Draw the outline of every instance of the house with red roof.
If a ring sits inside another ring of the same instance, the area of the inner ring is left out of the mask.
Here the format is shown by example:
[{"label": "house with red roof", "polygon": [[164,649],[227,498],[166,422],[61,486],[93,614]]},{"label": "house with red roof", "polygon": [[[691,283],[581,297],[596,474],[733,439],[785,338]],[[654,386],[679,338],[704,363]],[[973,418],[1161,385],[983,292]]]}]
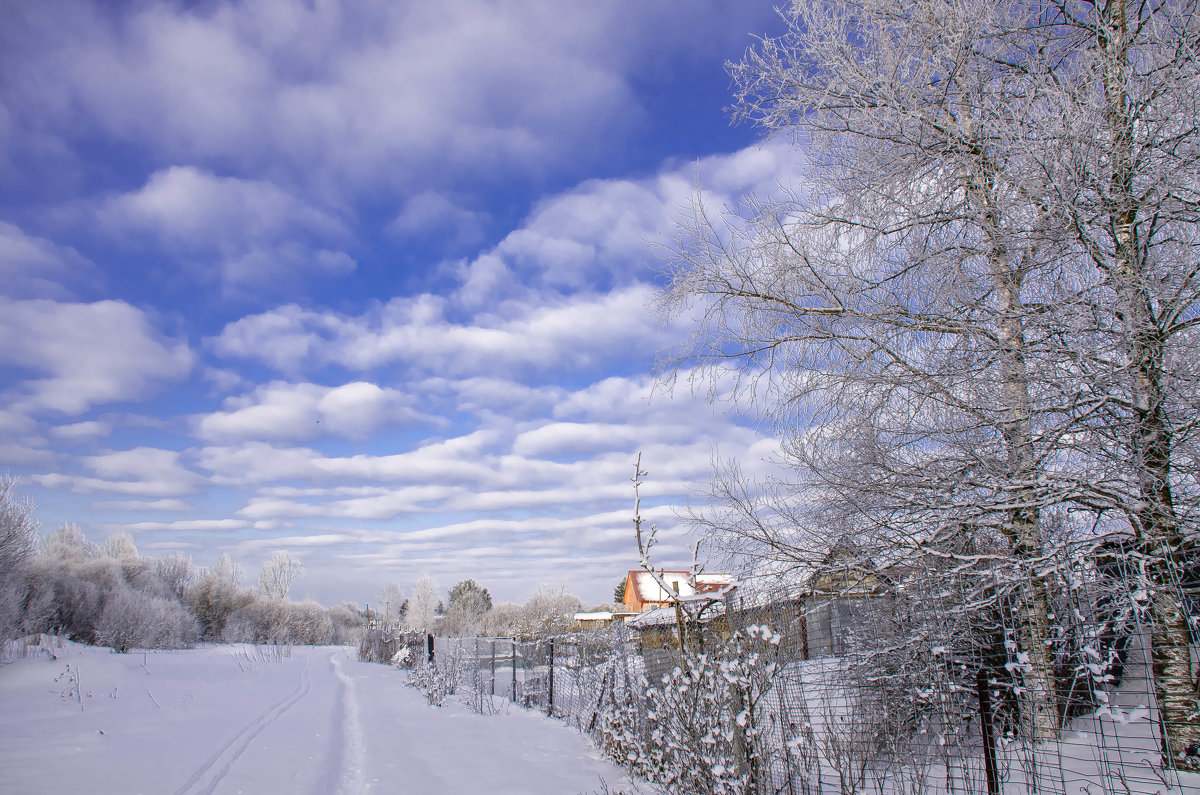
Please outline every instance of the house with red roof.
[{"label": "house with red roof", "polygon": [[671,605],[681,599],[689,599],[702,594],[716,594],[733,582],[732,576],[727,574],[710,574],[702,573],[693,577],[689,570],[659,570],[655,572],[670,588],[669,593],[650,572],[640,569],[628,570],[623,601],[628,612],[639,613]]}]

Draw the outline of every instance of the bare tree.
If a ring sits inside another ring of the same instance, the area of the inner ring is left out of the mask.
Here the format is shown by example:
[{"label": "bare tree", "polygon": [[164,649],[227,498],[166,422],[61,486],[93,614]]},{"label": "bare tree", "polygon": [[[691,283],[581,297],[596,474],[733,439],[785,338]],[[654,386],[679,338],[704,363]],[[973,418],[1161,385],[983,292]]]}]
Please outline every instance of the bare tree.
[{"label": "bare tree", "polygon": [[60,524],[49,534],[42,539],[41,546],[41,553],[49,559],[66,562],[87,560],[96,556],[98,549],[95,544],[89,541],[77,524],[70,522],[65,522]]},{"label": "bare tree", "polygon": [[[179,599],[183,599],[185,591],[197,578],[191,558],[180,552],[175,552],[168,556],[154,561],[156,573],[168,589],[172,593]],[[284,597],[288,586],[284,585]]]},{"label": "bare tree", "polygon": [[1161,707],[1164,757],[1200,769],[1200,723],[1195,722],[1200,696],[1188,649],[1190,630],[1179,582],[1198,548],[1195,439],[1200,398],[1196,351],[1196,326],[1200,319],[1200,233],[1200,134],[1195,115],[1200,96],[1200,51],[1195,33],[1200,20],[1196,3],[1106,1],[1089,4],[1050,3],[1045,10],[1041,49],[1026,46],[1014,52],[1010,68],[1046,75],[1039,85],[1049,112],[1040,115],[1035,162],[1042,170],[1045,204],[1073,257],[1089,267],[1079,286],[1083,310],[1073,318],[1091,344],[1078,346],[1076,363],[1088,428],[1100,439],[1090,450],[1114,472],[1093,498],[1124,516],[1135,542],[1131,550],[1144,577],[1156,692]]},{"label": "bare tree", "polygon": [[269,597],[282,600],[286,599],[291,586],[304,570],[302,562],[291,554],[285,551],[276,551],[264,566],[260,573],[259,582],[262,591]]},{"label": "bare tree", "polygon": [[785,16],[788,33],[765,41],[733,70],[743,116],[796,140],[808,160],[810,183],[777,201],[751,201],[714,219],[701,201],[676,246],[668,309],[698,308],[697,337],[675,358],[676,374],[691,364],[776,421],[796,483],[749,484],[730,469],[712,487],[729,508],[717,521],[734,531],[730,546],[795,565],[813,565],[820,549],[849,536],[866,557],[964,547],[1017,564],[1031,584],[1020,623],[1035,737],[1045,737],[1057,727],[1048,657],[1046,511],[1067,504],[1099,521],[1105,512],[1123,514],[1146,566],[1157,694],[1164,713],[1164,756],[1194,763],[1200,744],[1196,686],[1187,656],[1188,628],[1177,582],[1194,545],[1196,362],[1197,124],[1196,5],[1183,3],[1014,4],[997,0],[918,0],[837,4],[797,0]]},{"label": "bare tree", "polygon": [[437,587],[430,575],[424,573],[414,584],[405,615],[405,627],[410,630],[426,633],[430,632],[437,614],[437,608],[439,601]]},{"label": "bare tree", "polygon": [[228,553],[223,553],[213,566],[205,572],[222,581],[234,586],[241,586],[244,579],[244,573],[241,565],[233,562]]},{"label": "bare tree", "polygon": [[1069,418],[1038,389],[1059,361],[1043,310],[1055,287],[1044,275],[1044,212],[1012,173],[1019,170],[1013,117],[1026,111],[1025,80],[995,70],[1007,44],[998,33],[1028,25],[1025,9],[984,0],[841,4],[802,0],[791,5],[786,35],[768,40],[733,69],[743,115],[803,145],[810,184],[775,201],[748,200],[740,210],[715,220],[700,200],[678,243],[666,306],[675,311],[698,304],[701,318],[695,339],[674,360],[726,381],[735,372],[734,394],[767,411],[783,439],[785,456],[799,474],[797,484],[776,484],[754,502],[736,477],[718,482],[754,545],[780,552],[779,528],[804,528],[803,538],[786,529],[783,559],[814,566],[835,546],[857,550],[865,563],[906,550],[920,555],[930,540],[961,532],[998,532],[1011,556],[1032,576],[1021,645],[1029,657],[1024,673],[1035,736],[1046,737],[1057,728],[1048,646],[1046,585],[1036,573],[1043,549],[1040,512],[1072,495],[1073,481],[1048,466]]},{"label": "bare tree", "polygon": [[404,597],[403,590],[399,583],[392,582],[385,585],[382,590],[379,599],[379,606],[383,611],[386,624],[391,625],[399,620],[401,613],[401,608],[404,603]]},{"label": "bare tree", "polygon": [[522,605],[516,619],[514,635],[520,640],[530,640],[569,632],[574,614],[581,609],[582,603],[578,597],[566,592],[565,584],[555,585],[541,584]]},{"label": "bare tree", "polygon": [[140,557],[132,536],[127,532],[122,531],[111,535],[105,539],[100,552],[106,556],[117,560],[128,559],[136,559]]},{"label": "bare tree", "polygon": [[36,536],[39,525],[34,513],[35,506],[31,499],[20,497],[15,491],[16,481],[11,476],[0,477],[0,640],[13,636],[20,626],[21,606],[25,592],[25,574],[36,548]]}]

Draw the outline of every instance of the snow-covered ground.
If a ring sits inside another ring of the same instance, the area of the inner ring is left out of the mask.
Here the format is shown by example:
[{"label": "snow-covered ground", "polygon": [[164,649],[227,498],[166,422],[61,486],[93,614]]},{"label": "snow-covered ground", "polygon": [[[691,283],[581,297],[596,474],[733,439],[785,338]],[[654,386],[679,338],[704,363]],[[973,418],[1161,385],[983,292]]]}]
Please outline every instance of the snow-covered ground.
[{"label": "snow-covered ground", "polygon": [[24,794],[106,792],[189,795],[204,793],[590,793],[602,790],[602,779],[611,791],[634,789],[622,770],[602,760],[586,738],[559,721],[514,707],[493,715],[478,715],[452,697],[441,709],[429,706],[419,692],[405,685],[406,674],[383,665],[358,662],[353,650],[339,647],[297,647],[287,651],[270,647],[212,645],[185,651],[119,653],[47,639],[44,645],[0,666],[0,792]]}]

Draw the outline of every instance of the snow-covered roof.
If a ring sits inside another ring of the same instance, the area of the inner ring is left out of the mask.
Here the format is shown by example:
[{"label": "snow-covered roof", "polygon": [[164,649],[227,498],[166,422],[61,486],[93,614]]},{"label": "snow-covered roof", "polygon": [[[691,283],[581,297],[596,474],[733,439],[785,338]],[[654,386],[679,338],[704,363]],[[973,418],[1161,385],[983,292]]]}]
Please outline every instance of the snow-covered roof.
[{"label": "snow-covered roof", "polygon": [[673,625],[676,621],[676,613],[674,607],[664,607],[650,610],[642,613],[631,619],[626,623],[633,628],[645,628],[655,626]]},{"label": "snow-covered roof", "polygon": [[638,602],[663,602],[692,597],[699,593],[710,593],[718,591],[734,581],[732,575],[720,573],[702,573],[696,576],[694,584],[691,572],[684,570],[664,570],[656,572],[671,588],[670,592],[665,591],[652,574],[645,570],[629,570],[629,580],[633,587],[633,594]]},{"label": "snow-covered roof", "polygon": [[577,621],[596,620],[612,620],[615,614],[611,611],[594,611],[592,612],[579,612],[575,613],[573,618]]},{"label": "snow-covered roof", "polygon": [[[676,621],[676,609],[672,606],[652,609],[627,620],[628,625],[636,629],[643,629],[651,627],[673,625]],[[722,602],[718,601],[704,612],[701,623],[705,623],[714,618],[724,614],[724,606]]]}]

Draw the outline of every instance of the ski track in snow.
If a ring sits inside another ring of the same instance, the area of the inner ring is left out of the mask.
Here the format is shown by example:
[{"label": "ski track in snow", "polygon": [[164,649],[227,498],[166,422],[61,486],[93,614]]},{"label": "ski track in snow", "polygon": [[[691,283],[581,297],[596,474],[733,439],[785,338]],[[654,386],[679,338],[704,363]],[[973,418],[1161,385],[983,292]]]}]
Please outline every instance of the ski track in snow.
[{"label": "ski track in snow", "polygon": [[[260,733],[307,695],[311,686],[310,668],[311,660],[306,659],[296,690],[271,706],[235,734],[211,755],[207,761],[196,770],[185,784],[175,791],[174,795],[211,795],[233,766]],[[210,770],[219,764],[222,763],[205,787],[201,782]]]},{"label": "ski track in snow", "polygon": [[360,721],[358,699],[354,680],[343,671],[341,660],[342,653],[334,653],[330,657],[334,672],[341,685],[340,699],[342,723],[341,728],[342,745],[341,774],[338,791],[344,795],[355,795],[364,791],[364,754],[363,733]]}]

